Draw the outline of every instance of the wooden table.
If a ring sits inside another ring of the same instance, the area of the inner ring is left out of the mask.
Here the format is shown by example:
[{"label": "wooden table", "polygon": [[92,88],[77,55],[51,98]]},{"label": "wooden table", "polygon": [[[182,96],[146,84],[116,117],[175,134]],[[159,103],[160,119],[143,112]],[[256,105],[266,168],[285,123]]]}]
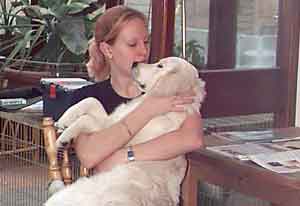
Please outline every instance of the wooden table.
[{"label": "wooden table", "polygon": [[[300,206],[300,172],[289,174],[281,174],[270,171],[247,161],[241,161],[223,156],[211,151],[204,149],[187,154],[189,161],[189,169],[187,177],[184,184],[185,187],[183,196],[184,206],[197,206],[197,194],[198,180],[203,181],[230,189],[271,202],[273,206]],[[274,130],[274,134],[279,137],[291,137],[300,136],[300,128],[287,128]],[[207,146],[226,144],[226,142],[211,136],[206,136],[205,141]]]}]

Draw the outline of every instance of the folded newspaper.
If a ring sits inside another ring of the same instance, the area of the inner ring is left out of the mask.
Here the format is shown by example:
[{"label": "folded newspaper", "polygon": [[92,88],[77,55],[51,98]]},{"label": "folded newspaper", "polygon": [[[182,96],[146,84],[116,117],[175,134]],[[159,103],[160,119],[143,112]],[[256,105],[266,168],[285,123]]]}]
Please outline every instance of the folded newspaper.
[{"label": "folded newspaper", "polygon": [[207,147],[207,149],[221,154],[230,157],[235,158],[241,160],[249,160],[250,155],[263,154],[268,154],[272,153],[286,151],[291,149],[280,145],[271,143],[259,143],[245,142],[247,143],[237,144],[232,144],[228,145],[216,146]]},{"label": "folded newspaper", "polygon": [[270,140],[278,138],[278,137],[275,136],[273,131],[271,130],[256,130],[252,131],[233,131],[217,132],[213,132],[212,135],[229,141],[258,141],[262,140],[262,141],[266,140]]},{"label": "folded newspaper", "polygon": [[265,168],[278,173],[290,173],[299,172],[300,170],[300,151],[298,148],[297,150],[293,150],[268,154],[264,154],[252,155],[249,156],[249,159],[259,165]]},{"label": "folded newspaper", "polygon": [[235,158],[241,160],[248,160],[252,161],[261,166],[272,171],[280,173],[291,173],[300,171],[300,149],[294,149],[284,146],[284,144],[268,143],[245,143],[241,144],[237,144],[218,146],[207,147],[207,149],[229,157]]}]

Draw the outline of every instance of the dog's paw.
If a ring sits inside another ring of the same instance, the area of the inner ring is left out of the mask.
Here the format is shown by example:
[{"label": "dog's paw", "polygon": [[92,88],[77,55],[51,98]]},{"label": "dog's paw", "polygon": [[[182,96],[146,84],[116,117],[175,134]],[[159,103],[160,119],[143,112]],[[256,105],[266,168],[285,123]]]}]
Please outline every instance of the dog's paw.
[{"label": "dog's paw", "polygon": [[48,184],[47,193],[48,193],[48,197],[50,197],[55,193],[59,191],[65,187],[65,186],[62,180],[54,180]]},{"label": "dog's paw", "polygon": [[56,129],[57,133],[61,134],[67,127],[65,125],[61,125],[59,122],[55,122],[54,125],[54,126]]},{"label": "dog's paw", "polygon": [[67,145],[71,143],[71,141],[66,140],[59,138],[58,138],[55,143],[56,145],[56,147],[57,149],[66,147]]},{"label": "dog's paw", "polygon": [[57,149],[61,148],[61,146],[62,148],[64,144],[60,141],[58,139],[55,143]]},{"label": "dog's paw", "polygon": [[57,129],[58,132],[61,133],[67,128],[77,119],[79,118],[75,115],[66,114],[68,115],[63,115],[59,120],[58,118],[58,122],[57,120],[54,125]]}]

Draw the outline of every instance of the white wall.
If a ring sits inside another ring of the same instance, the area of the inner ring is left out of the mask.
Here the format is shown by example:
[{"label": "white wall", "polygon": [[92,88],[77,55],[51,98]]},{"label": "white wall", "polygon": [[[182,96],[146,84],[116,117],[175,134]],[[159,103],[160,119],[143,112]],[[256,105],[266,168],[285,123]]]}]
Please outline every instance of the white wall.
[{"label": "white wall", "polygon": [[[298,66],[297,82],[297,90],[296,105],[295,126],[300,126],[300,53],[299,51]],[[299,44],[299,48],[300,50],[300,46]]]}]

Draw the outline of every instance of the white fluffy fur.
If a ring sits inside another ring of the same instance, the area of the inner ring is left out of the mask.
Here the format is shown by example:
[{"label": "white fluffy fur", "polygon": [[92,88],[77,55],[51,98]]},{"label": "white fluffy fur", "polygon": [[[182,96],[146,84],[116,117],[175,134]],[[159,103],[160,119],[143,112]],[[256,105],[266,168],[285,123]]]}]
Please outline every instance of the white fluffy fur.
[{"label": "white fluffy fur", "polygon": [[[174,206],[179,202],[180,189],[180,185],[185,173],[186,167],[186,161],[183,155],[173,159],[164,161],[138,161],[127,164],[117,166],[110,171],[95,175],[89,178],[81,178],[76,182],[61,191],[54,194],[45,204],[47,206],[73,206],[78,205],[85,206],[147,206]],[[93,98],[88,98],[71,107],[59,120],[56,124],[61,128],[66,128],[57,141],[58,148],[63,142],[69,142],[72,138],[76,138],[81,132],[89,132],[99,130],[107,127],[123,119],[128,113],[136,108],[144,99],[146,95],[174,95],[182,93],[192,89],[195,91],[198,101],[185,106],[187,113],[198,111],[200,104],[204,97],[204,82],[198,76],[198,72],[193,66],[183,59],[175,57],[168,57],[155,64],[139,64],[134,70],[135,77],[138,82],[144,85],[146,94],[126,104],[120,105],[109,117],[104,110],[100,102]],[[132,145],[147,141],[168,132],[178,129],[186,117],[186,113],[179,113],[172,112],[157,117],[151,120],[127,145]]]}]

